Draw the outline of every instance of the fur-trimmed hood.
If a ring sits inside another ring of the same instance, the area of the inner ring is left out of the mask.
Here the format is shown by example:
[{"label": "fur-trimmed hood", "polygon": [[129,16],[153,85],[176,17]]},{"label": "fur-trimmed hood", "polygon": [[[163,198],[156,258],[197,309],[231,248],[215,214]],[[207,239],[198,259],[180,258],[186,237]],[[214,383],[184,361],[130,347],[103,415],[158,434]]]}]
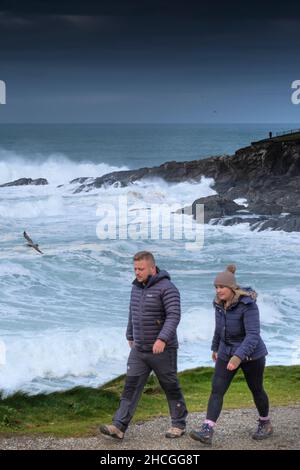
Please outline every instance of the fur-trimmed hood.
[{"label": "fur-trimmed hood", "polygon": [[[238,302],[242,302],[246,304],[252,303],[256,301],[258,295],[255,290],[254,290],[250,287],[243,288],[241,287],[237,287],[239,288],[233,290],[235,295],[234,296],[231,301],[231,302],[227,308],[227,309],[232,307],[232,306],[237,304]],[[216,296],[213,303],[219,305],[223,305],[224,302],[216,295]]]}]

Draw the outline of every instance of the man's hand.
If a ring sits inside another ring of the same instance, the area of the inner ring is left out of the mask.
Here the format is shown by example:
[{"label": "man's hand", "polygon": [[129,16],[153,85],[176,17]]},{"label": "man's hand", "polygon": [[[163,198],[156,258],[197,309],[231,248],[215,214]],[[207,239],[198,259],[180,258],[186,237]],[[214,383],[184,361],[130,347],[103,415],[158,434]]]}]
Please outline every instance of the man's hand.
[{"label": "man's hand", "polygon": [[238,368],[241,363],[241,359],[237,356],[233,355],[235,356],[232,356],[227,366],[227,369],[231,371],[232,371]]},{"label": "man's hand", "polygon": [[165,342],[159,339],[157,340],[156,340],[153,346],[153,353],[155,354],[159,354],[163,352],[165,348],[166,344]]},{"label": "man's hand", "polygon": [[218,353],[214,351],[212,354],[212,359],[215,363],[217,361],[218,357]]},{"label": "man's hand", "polygon": [[134,341],[132,340],[128,340],[129,347],[132,348],[134,343]]}]

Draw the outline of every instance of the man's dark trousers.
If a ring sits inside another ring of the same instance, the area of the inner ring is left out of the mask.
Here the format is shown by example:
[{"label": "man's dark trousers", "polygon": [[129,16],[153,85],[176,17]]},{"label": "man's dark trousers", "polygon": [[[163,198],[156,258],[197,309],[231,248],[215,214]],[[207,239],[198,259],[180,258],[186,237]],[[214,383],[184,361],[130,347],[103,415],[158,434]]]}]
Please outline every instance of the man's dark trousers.
[{"label": "man's dark trousers", "polygon": [[167,398],[172,422],[172,426],[183,429],[185,429],[186,425],[187,409],[177,376],[177,348],[166,348],[161,354],[155,354],[151,351],[144,352],[136,349],[133,345],[128,359],[126,380],[119,407],[113,418],[113,424],[122,431],[125,432],[134,414],[143,390],[151,371],[154,371]]}]

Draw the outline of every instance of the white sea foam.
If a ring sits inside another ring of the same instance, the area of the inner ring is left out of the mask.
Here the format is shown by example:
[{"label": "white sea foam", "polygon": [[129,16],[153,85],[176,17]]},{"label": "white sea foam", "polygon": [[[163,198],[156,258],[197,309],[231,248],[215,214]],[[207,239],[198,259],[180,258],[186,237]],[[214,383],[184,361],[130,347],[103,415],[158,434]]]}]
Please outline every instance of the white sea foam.
[{"label": "white sea foam", "polygon": [[199,306],[191,308],[186,312],[182,315],[182,319],[180,323],[179,330],[179,339],[180,343],[194,343],[200,341],[209,342],[212,338],[214,327],[214,315],[213,308],[207,308]]},{"label": "white sea foam", "polygon": [[215,192],[211,187],[212,179],[203,178],[198,184],[188,182],[173,184],[169,184],[161,180],[139,182],[124,188],[113,186],[97,189],[92,192],[73,195],[70,191],[70,185],[63,186],[64,193],[54,185],[36,187],[28,186],[24,187],[2,188],[2,199],[0,203],[0,217],[8,219],[28,219],[40,217],[78,217],[80,213],[85,220],[88,215],[96,217],[96,208],[108,204],[118,207],[120,196],[127,197],[128,211],[146,209],[164,204],[171,208],[173,207],[180,208],[193,203],[195,192],[201,196],[206,196]]},{"label": "white sea foam", "polygon": [[[117,204],[119,196],[127,195],[131,208],[147,210],[153,204],[179,204],[183,207],[191,205],[196,198],[215,194],[212,179],[204,178],[199,182],[168,183],[158,178],[139,181],[124,188],[116,186],[95,189],[91,192],[72,194],[77,185],[64,184],[80,176],[99,176],[119,168],[103,164],[75,163],[62,156],[52,156],[40,161],[35,157],[31,160],[16,154],[0,151],[0,174],[2,183],[26,176],[34,178],[45,177],[50,181],[49,186],[0,188],[0,242],[0,275],[2,290],[0,313],[2,337],[6,345],[6,363],[0,367],[0,388],[7,393],[23,390],[30,393],[65,389],[77,385],[96,386],[124,371],[128,349],[124,334],[128,311],[128,295],[132,276],[132,255],[141,249],[150,249],[158,259],[160,267],[168,269],[184,300],[182,318],[178,331],[180,344],[179,367],[209,364],[210,356],[210,344],[214,326],[214,312],[211,304],[213,276],[231,262],[237,263],[237,276],[242,285],[250,285],[257,290],[263,336],[270,352],[268,363],[296,364],[299,356],[299,309],[300,295],[298,262],[300,249],[300,233],[268,232],[252,232],[247,224],[226,227],[206,225],[203,250],[192,254],[187,252],[180,241],[160,240],[98,240],[96,236],[97,206],[106,203]],[[23,225],[40,244],[47,256],[37,256],[35,251],[26,249],[22,235]]]},{"label": "white sea foam", "polygon": [[33,155],[26,157],[11,151],[0,148],[0,185],[23,177],[35,179],[38,178],[46,178],[49,183],[53,183],[57,185],[67,183],[73,179],[80,177],[97,177],[113,171],[129,169],[126,166],[118,167],[104,163],[97,164],[88,161],[88,156],[86,162],[75,162],[69,159],[64,154],[54,154],[46,157],[42,155]]},{"label": "white sea foam", "polygon": [[[125,327],[86,328],[76,331],[48,330],[33,335],[29,333],[14,335],[6,335],[2,337],[6,350],[6,363],[0,367],[0,388],[6,396],[20,390],[30,393],[36,393],[61,389],[57,385],[60,381],[64,383],[63,389],[68,382],[70,387],[80,383],[94,386],[103,383],[104,378],[110,377],[105,369],[105,364],[114,364],[114,368],[120,373],[124,370],[129,350],[125,335]],[[213,325],[213,312],[201,307],[190,309],[183,317],[179,330],[179,340],[182,346],[187,343],[191,345],[200,341],[205,343],[211,340]]]},{"label": "white sea foam", "polygon": [[64,206],[63,202],[62,197],[58,195],[59,196],[51,196],[47,198],[33,200],[21,201],[19,199],[16,201],[6,201],[0,204],[0,217],[7,218],[18,219],[22,218],[28,219],[36,217],[46,216],[49,217],[63,215],[64,213]]},{"label": "white sea foam", "polygon": [[0,277],[9,276],[29,276],[31,275],[30,270],[26,268],[20,264],[12,263],[13,262],[9,262],[5,263],[1,263],[0,266]]},{"label": "white sea foam", "polygon": [[[128,353],[128,346],[124,335],[124,331],[119,328],[86,328],[79,331],[65,331],[55,330],[33,335],[19,336],[7,336],[2,338],[6,348],[6,363],[0,369],[0,389],[8,395],[18,390],[30,391],[30,383],[41,379],[54,380],[71,380],[73,385],[74,378],[94,377],[100,374],[98,380],[101,384],[101,369],[108,360],[124,362]],[[43,387],[35,386],[35,392],[43,391]]]},{"label": "white sea foam", "polygon": [[282,315],[276,302],[273,296],[269,294],[261,294],[258,298],[257,303],[259,307],[260,313],[260,319],[263,325],[271,325],[278,324],[282,323]]},{"label": "white sea foam", "polygon": [[238,199],[234,199],[234,202],[239,205],[246,207],[248,207],[247,199],[245,198],[236,198]]}]

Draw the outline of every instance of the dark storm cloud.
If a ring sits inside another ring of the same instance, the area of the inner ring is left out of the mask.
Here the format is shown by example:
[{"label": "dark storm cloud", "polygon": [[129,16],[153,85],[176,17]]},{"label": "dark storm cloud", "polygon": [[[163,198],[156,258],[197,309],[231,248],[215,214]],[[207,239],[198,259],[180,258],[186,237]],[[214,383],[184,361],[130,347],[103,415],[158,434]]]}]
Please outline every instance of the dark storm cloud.
[{"label": "dark storm cloud", "polygon": [[103,60],[130,60],[146,61],[177,60],[185,62],[194,56],[194,52],[203,52],[205,60],[215,48],[220,51],[220,55],[238,51],[246,53],[251,49],[262,47],[268,50],[285,47],[287,42],[299,43],[299,30],[300,4],[289,6],[289,2],[274,6],[274,2],[259,2],[255,0],[248,4],[240,1],[223,2],[179,1],[166,1],[162,0],[140,1],[121,0],[117,1],[72,1],[48,2],[31,0],[26,2],[14,1],[3,2],[0,11],[0,37],[1,59],[25,56],[28,61],[30,57],[51,60],[51,53],[56,60],[74,57],[76,61],[95,59],[95,52]]},{"label": "dark storm cloud", "polygon": [[[289,2],[274,7],[274,2],[252,2],[248,4],[241,2],[166,2],[162,1],[134,2],[124,1],[94,2],[84,1],[49,3],[35,1],[19,2],[2,2],[0,13],[0,78],[8,83],[8,104],[0,109],[0,119],[67,120],[165,120],[208,120],[217,108],[220,120],[236,119],[255,120],[256,109],[268,114],[265,119],[271,119],[285,102],[287,107],[290,81],[298,78],[300,41],[300,5],[289,6]],[[296,113],[295,107],[286,111]]]},{"label": "dark storm cloud", "polygon": [[219,17],[224,19],[243,18],[295,18],[300,12],[300,5],[294,1],[276,2],[270,0],[264,1],[253,0],[247,3],[237,0],[225,1],[175,0],[102,0],[98,1],[84,0],[76,0],[72,1],[68,0],[52,1],[51,2],[27,0],[26,2],[18,0],[3,0],[1,9],[12,14],[38,14],[87,15],[132,16],[181,15],[191,17],[200,16],[204,18],[215,18]]},{"label": "dark storm cloud", "polygon": [[6,14],[0,14],[0,20],[1,58],[26,55],[49,59],[47,55],[53,51],[56,59],[66,51],[77,59],[84,60],[94,56],[95,50],[105,58],[112,54],[118,57],[125,54],[129,59],[142,51],[138,59],[147,61],[153,54],[158,61],[161,55],[167,59],[186,60],[196,51],[210,52],[215,49],[222,51],[235,53],[241,49],[246,53],[251,49],[259,48],[274,49],[285,47],[288,53],[293,40],[293,50],[299,42],[299,19],[273,19],[265,20],[259,19],[254,21],[247,18],[242,21],[235,19],[226,22],[222,19],[209,20],[201,18],[172,17],[168,19],[167,24],[164,17],[146,17],[140,18],[128,17],[73,15],[38,15],[13,18]]}]

